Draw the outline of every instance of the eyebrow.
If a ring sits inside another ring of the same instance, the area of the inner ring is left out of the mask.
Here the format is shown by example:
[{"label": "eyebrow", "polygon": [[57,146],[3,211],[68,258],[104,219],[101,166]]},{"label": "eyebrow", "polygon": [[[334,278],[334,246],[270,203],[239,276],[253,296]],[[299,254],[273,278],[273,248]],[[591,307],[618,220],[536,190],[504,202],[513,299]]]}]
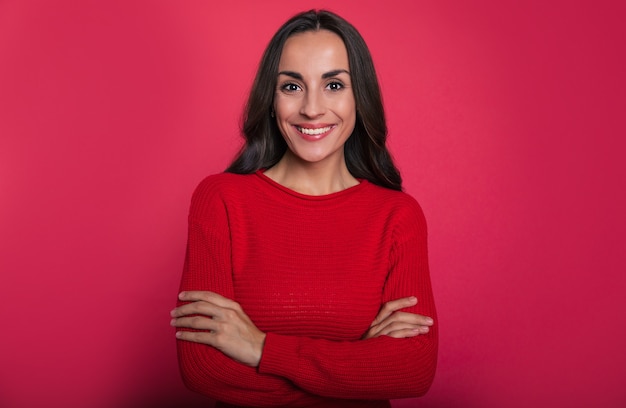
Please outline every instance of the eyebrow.
[{"label": "eyebrow", "polygon": [[[343,73],[350,75],[349,71],[348,71],[344,69],[336,69],[322,74],[322,79],[325,79],[333,77]],[[285,75],[293,78],[299,80],[303,80],[303,76],[300,73],[292,71],[281,71],[277,74],[280,75]]]},{"label": "eyebrow", "polygon": [[339,69],[331,71],[323,74],[322,77],[324,79],[336,76],[342,73],[346,73],[346,74],[350,75],[349,71],[348,71],[344,69]]}]

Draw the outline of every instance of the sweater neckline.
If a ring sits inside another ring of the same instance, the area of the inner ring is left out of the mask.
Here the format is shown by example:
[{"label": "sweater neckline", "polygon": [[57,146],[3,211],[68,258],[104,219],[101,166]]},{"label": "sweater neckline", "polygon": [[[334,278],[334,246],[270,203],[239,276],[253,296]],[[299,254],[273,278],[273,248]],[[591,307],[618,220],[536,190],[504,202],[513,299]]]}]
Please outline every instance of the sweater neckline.
[{"label": "sweater neckline", "polygon": [[365,188],[369,184],[368,180],[358,178],[359,184],[352,186],[340,191],[323,195],[309,195],[298,192],[280,184],[264,174],[264,169],[260,169],[255,172],[256,176],[270,186],[282,192],[300,199],[311,201],[321,201],[340,198],[353,194]]}]

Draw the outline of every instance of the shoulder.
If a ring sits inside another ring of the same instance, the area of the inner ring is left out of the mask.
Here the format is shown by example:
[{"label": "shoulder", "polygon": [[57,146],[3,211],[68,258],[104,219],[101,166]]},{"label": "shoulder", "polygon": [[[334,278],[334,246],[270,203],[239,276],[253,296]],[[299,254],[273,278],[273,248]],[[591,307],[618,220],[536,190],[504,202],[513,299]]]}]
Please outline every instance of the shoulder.
[{"label": "shoulder", "polygon": [[390,189],[372,184],[370,184],[369,192],[371,201],[379,207],[383,208],[387,211],[400,214],[413,214],[423,217],[423,212],[421,207],[417,200],[411,195],[405,192]]},{"label": "shoulder", "polygon": [[225,202],[229,201],[239,193],[246,190],[249,185],[252,181],[254,175],[244,175],[229,173],[219,173],[207,177],[202,180],[194,190],[191,200],[190,216],[200,216],[208,210],[214,211],[224,208]]},{"label": "shoulder", "polygon": [[394,190],[379,186],[371,185],[368,202],[371,207],[378,215],[383,218],[388,227],[398,236],[425,235],[427,229],[425,216],[421,206],[413,196],[405,192]]},{"label": "shoulder", "polygon": [[243,185],[249,182],[252,175],[245,175],[229,173],[218,173],[206,177],[199,183],[194,192],[194,196],[200,196],[218,194],[227,194],[232,191],[237,191]]}]

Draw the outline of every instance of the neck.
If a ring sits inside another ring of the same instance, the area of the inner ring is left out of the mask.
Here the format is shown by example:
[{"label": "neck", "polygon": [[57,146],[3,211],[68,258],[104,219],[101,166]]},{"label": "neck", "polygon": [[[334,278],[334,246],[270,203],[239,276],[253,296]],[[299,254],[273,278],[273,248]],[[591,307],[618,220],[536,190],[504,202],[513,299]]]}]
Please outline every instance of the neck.
[{"label": "neck", "polygon": [[323,162],[315,163],[304,162],[288,150],[278,163],[274,166],[267,170],[264,174],[273,180],[282,185],[301,194],[312,195],[325,195],[341,191],[359,184],[358,180],[353,177],[348,170],[343,155],[332,163]]}]

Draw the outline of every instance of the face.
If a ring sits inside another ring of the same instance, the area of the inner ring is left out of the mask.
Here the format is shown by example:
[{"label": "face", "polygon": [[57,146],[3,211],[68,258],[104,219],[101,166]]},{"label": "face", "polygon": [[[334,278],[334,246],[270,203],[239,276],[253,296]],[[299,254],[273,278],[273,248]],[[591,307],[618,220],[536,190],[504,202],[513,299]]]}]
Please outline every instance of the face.
[{"label": "face", "polygon": [[344,164],[343,148],[346,141],[354,129],[356,117],[355,101],[352,89],[347,50],[342,40],[338,35],[326,30],[303,32],[292,36],[285,43],[279,63],[277,87],[274,100],[274,109],[278,126],[289,148],[288,153],[306,162]]}]

